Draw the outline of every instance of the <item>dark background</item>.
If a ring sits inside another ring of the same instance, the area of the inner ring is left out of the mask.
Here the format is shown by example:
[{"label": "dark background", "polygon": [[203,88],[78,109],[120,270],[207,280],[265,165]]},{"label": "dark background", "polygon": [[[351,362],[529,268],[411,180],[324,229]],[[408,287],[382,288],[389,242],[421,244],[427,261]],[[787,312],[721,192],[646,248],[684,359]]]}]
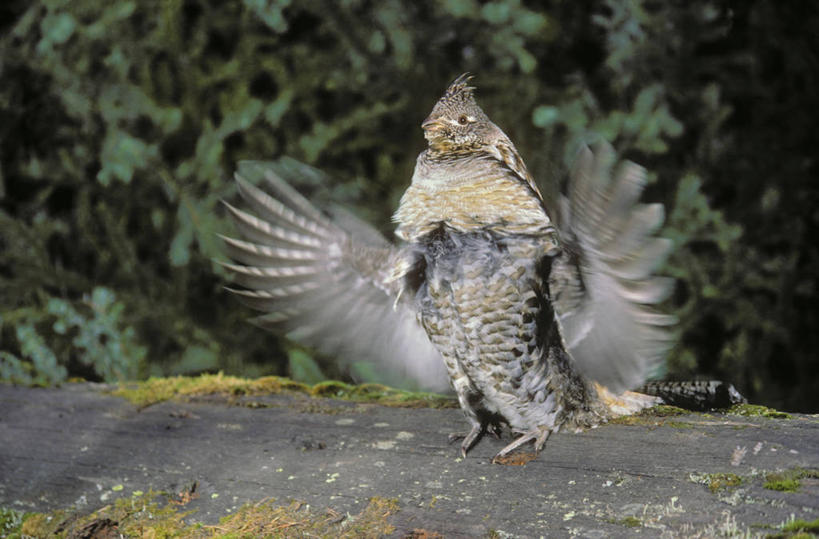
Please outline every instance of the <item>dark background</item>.
[{"label": "dark background", "polygon": [[480,105],[510,136],[547,194],[556,192],[579,145],[602,138],[653,172],[645,200],[665,202],[669,219],[663,232],[677,246],[664,271],[679,281],[667,308],[680,316],[680,339],[669,359],[668,378],[716,378],[731,381],[754,402],[800,411],[819,411],[817,348],[818,253],[817,124],[819,117],[819,12],[816,1],[480,1],[404,2],[247,0],[123,1],[10,0],[0,5],[0,379],[46,385],[74,377],[109,380],[219,370],[243,375],[286,374],[306,381],[342,376],[328,360],[244,323],[250,313],[222,291],[224,276],[211,260],[222,250],[215,233],[232,230],[218,201],[236,195],[230,177],[237,160],[292,157],[321,168],[335,179],[297,186],[317,201],[340,201],[391,236],[390,216],[410,178],[416,155],[425,145],[419,125],[448,82],[465,70],[475,73]]}]

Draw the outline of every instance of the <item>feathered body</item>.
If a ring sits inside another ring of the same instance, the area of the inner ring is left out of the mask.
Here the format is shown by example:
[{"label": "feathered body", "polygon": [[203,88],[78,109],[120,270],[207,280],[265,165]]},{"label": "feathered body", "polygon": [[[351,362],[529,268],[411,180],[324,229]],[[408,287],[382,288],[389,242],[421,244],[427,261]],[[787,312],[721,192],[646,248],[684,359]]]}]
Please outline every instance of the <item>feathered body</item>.
[{"label": "feathered body", "polygon": [[538,236],[500,235],[486,230],[467,233],[458,232],[443,226],[418,239],[423,275],[415,295],[421,323],[444,359],[451,382],[472,429],[465,439],[464,453],[483,429],[506,423],[514,430],[542,443],[549,434],[563,425],[588,427],[608,417],[597,401],[595,390],[577,372],[564,346],[542,277],[549,269],[551,243]]},{"label": "feathered body", "polygon": [[272,312],[260,319],[263,324],[340,355],[383,359],[391,355],[418,380],[438,379],[442,364],[471,428],[460,447],[464,455],[486,429],[496,434],[503,423],[522,435],[502,450],[499,457],[531,439],[539,451],[549,434],[563,427],[584,428],[657,402],[634,394],[619,398],[612,395],[640,384],[661,359],[669,342],[671,318],[654,312],[651,307],[666,296],[671,282],[652,275],[669,244],[651,236],[662,221],[662,207],[635,204],[644,183],[644,172],[630,163],[613,174],[612,150],[581,154],[573,175],[573,185],[561,211],[562,225],[556,226],[535,183],[510,140],[478,107],[466,76],[453,82],[422,125],[430,146],[418,158],[413,178],[394,216],[402,247],[392,247],[348,215],[346,228],[317,211],[267,168],[262,170],[274,198],[241,181],[241,190],[263,219],[232,209],[243,232],[253,243],[227,240],[233,257],[247,265],[230,267],[248,289],[236,291],[252,306]]}]

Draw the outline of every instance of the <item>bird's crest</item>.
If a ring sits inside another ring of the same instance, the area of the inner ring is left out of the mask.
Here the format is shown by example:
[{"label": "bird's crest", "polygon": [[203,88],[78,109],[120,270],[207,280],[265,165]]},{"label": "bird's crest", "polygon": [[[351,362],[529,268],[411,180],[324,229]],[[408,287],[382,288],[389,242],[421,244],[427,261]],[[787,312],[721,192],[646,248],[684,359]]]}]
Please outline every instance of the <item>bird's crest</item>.
[{"label": "bird's crest", "polygon": [[449,86],[444,94],[444,98],[448,100],[461,100],[465,101],[470,100],[474,100],[474,93],[475,87],[468,85],[469,81],[474,78],[473,74],[466,72],[455,79]]}]

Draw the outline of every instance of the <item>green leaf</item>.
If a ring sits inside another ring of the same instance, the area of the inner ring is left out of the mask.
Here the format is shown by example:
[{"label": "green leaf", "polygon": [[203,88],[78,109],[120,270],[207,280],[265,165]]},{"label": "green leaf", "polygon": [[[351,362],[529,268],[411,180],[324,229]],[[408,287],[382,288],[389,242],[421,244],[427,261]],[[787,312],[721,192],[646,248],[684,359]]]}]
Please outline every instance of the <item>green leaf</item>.
[{"label": "green leaf", "polygon": [[177,219],[179,227],[171,242],[169,253],[169,258],[170,262],[173,267],[181,267],[187,265],[190,259],[190,251],[194,236],[194,226],[185,204],[180,203],[177,215]]},{"label": "green leaf", "polygon": [[542,105],[533,110],[532,121],[535,126],[543,128],[548,127],[556,123],[560,118],[560,113],[557,107]]},{"label": "green leaf", "polygon": [[314,384],[326,380],[317,363],[307,353],[300,349],[292,348],[287,353],[288,357],[290,376],[292,379],[309,384]]},{"label": "green leaf", "polygon": [[170,370],[170,374],[179,375],[199,373],[207,371],[219,370],[219,355],[217,351],[200,345],[192,345],[186,348],[180,361],[172,366]]},{"label": "green leaf", "polygon": [[133,177],[135,170],[148,165],[150,161],[158,157],[158,151],[155,145],[149,145],[142,140],[134,137],[123,131],[117,130],[109,133],[103,143],[101,159],[103,165],[96,178],[102,185],[107,186],[113,179],[117,179],[125,183],[129,183]]},{"label": "green leaf", "polygon": [[54,45],[60,45],[66,42],[73,35],[77,25],[76,21],[72,15],[63,12],[61,13],[48,13],[41,23],[41,29],[43,36],[37,47],[39,53],[44,53]]}]

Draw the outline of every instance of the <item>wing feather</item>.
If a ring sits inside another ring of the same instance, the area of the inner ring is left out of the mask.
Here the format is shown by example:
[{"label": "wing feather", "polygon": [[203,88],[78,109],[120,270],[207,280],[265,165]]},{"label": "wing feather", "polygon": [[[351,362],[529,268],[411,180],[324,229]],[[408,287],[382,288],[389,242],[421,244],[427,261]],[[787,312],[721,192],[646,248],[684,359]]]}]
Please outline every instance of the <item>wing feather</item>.
[{"label": "wing feather", "polygon": [[347,363],[367,361],[416,382],[420,387],[440,391],[448,390],[448,378],[442,358],[418,322],[412,307],[407,301],[399,301],[400,283],[395,277],[411,265],[406,262],[407,253],[391,245],[375,229],[342,210],[336,210],[337,222],[320,211],[288,184],[280,174],[291,180],[302,177],[314,182],[325,180],[317,170],[290,160],[275,162],[242,162],[236,175],[238,190],[250,212],[225,204],[243,239],[223,237],[228,255],[235,263],[219,262],[233,274],[232,280],[240,288],[227,288],[243,303],[264,313],[252,321],[259,326],[283,334]]},{"label": "wing feather", "polygon": [[634,163],[625,162],[615,168],[616,155],[610,146],[602,145],[594,152],[585,148],[573,168],[567,198],[563,199],[560,231],[565,250],[552,265],[549,287],[565,342],[582,373],[616,393],[637,387],[659,368],[669,348],[673,345],[675,317],[659,313],[655,307],[669,296],[675,286],[672,279],[654,275],[673,246],[669,240],[652,236],[662,223],[665,214],[660,204],[643,205],[638,202],[646,181],[645,170]]}]

